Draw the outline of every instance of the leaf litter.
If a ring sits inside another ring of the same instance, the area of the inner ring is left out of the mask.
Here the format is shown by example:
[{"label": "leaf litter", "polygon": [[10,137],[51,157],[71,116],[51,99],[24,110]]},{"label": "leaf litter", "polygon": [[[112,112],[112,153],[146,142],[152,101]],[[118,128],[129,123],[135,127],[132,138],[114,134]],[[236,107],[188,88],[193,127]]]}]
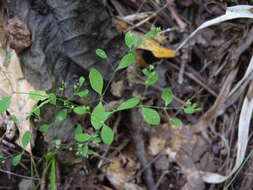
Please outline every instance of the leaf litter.
[{"label": "leaf litter", "polygon": [[[160,34],[167,36],[162,41],[156,40],[146,42],[145,46],[139,48],[137,57],[142,62],[130,65],[125,74],[120,75],[112,90],[114,95],[119,99],[118,104],[123,99],[127,100],[130,92],[136,97],[142,97],[143,90],[138,86],[142,80],[139,69],[150,65],[154,65],[160,76],[157,83],[148,90],[144,101],[151,106],[159,106],[164,103],[160,95],[166,87],[172,89],[173,99],[166,100],[174,107],[186,106],[189,99],[202,110],[190,116],[177,110],[169,110],[167,115],[162,114],[157,123],[162,123],[157,127],[144,124],[142,118],[134,111],[129,112],[124,109],[123,115],[128,117],[122,117],[117,125],[116,142],[108,149],[104,157],[96,154],[91,160],[87,160],[85,170],[76,159],[75,176],[82,176],[83,181],[76,182],[73,176],[65,178],[69,187],[83,187],[86,181],[90,182],[86,185],[92,189],[171,189],[175,190],[180,189],[195,190],[232,188],[230,189],[251,189],[250,177],[244,178],[245,172],[251,171],[243,168],[240,173],[235,174],[242,165],[252,146],[250,122],[252,117],[253,103],[252,86],[252,75],[253,61],[251,47],[253,40],[253,31],[245,18],[252,18],[252,6],[226,2],[217,2],[213,4],[204,0],[198,3],[189,0],[164,2],[160,1],[124,1],[120,2],[112,0],[110,5],[119,19],[115,23],[120,32],[131,29],[132,32],[144,34],[152,26],[156,24],[162,26],[165,32]],[[11,92],[28,91],[34,90],[26,80],[18,80],[23,77],[18,60],[14,54],[7,69],[3,66],[4,75],[0,83],[0,93],[1,97],[9,95]],[[37,101],[29,99],[28,95],[16,94],[11,102],[11,106],[8,112],[17,116],[21,122],[16,124],[21,134],[32,128],[28,120],[20,116],[32,110]],[[103,160],[101,168],[96,166],[93,161],[97,159]],[[220,7],[229,6],[224,14],[219,13]],[[98,54],[103,58],[108,56],[101,50]],[[20,73],[20,77],[9,74],[14,71]],[[252,167],[252,160],[248,159],[247,168]],[[23,109],[17,111],[17,107],[23,102]],[[193,26],[200,26],[191,33]],[[96,87],[98,93],[101,93],[101,87]],[[178,122],[177,118],[181,120],[180,125],[174,125]],[[88,170],[87,175],[79,171]],[[111,139],[103,139],[110,144]],[[149,109],[147,120],[151,117]],[[5,57],[1,56],[1,64]],[[2,118],[8,118],[5,113]],[[26,151],[32,151],[30,146]],[[134,99],[133,104],[139,103]],[[234,186],[228,186],[234,182]],[[10,81],[6,80],[7,75]],[[96,176],[96,171],[100,176]],[[21,141],[18,145],[22,146]]]}]

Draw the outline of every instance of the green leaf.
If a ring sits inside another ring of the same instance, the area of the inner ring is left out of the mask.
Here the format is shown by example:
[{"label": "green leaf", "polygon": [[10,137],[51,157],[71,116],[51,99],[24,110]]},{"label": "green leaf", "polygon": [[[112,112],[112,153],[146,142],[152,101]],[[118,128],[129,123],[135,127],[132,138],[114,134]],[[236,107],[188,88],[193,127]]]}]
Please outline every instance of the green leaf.
[{"label": "green leaf", "polygon": [[0,156],[0,164],[2,164],[6,162],[5,156],[4,158],[1,154]]},{"label": "green leaf", "polygon": [[43,157],[46,159],[46,163],[50,162],[51,160],[55,159],[55,157],[57,153],[55,152],[50,152],[45,155],[44,153]]},{"label": "green leaf", "polygon": [[146,68],[142,70],[142,71],[145,76],[149,76],[151,72]]},{"label": "green leaf", "polygon": [[13,121],[16,123],[20,122],[19,121],[17,117],[15,116],[17,115],[11,115],[12,122]]},{"label": "green leaf", "polygon": [[135,54],[133,53],[129,53],[127,54],[121,59],[117,68],[116,67],[116,71],[123,69],[134,63],[135,59]]},{"label": "green leaf", "polygon": [[140,100],[139,98],[132,98],[122,103],[117,109],[117,111],[123,110],[130,109],[135,107],[139,104]]},{"label": "green leaf", "polygon": [[181,120],[177,118],[170,118],[170,121],[173,125],[178,126],[182,126],[183,124]]},{"label": "green leaf", "polygon": [[162,93],[161,97],[164,101],[166,106],[172,102],[173,98],[173,93],[171,89],[169,88],[165,88]]},{"label": "green leaf", "polygon": [[192,114],[196,112],[201,111],[201,108],[198,108],[197,104],[195,103],[193,103],[189,100],[188,99],[186,103],[187,105],[187,106],[183,108],[183,111],[187,114]]},{"label": "green leaf", "polygon": [[187,114],[191,114],[195,113],[195,108],[191,106],[183,108],[183,111]]},{"label": "green leaf", "polygon": [[129,32],[127,32],[125,36],[125,43],[130,50],[134,45],[136,38],[136,37],[133,33]]},{"label": "green leaf", "polygon": [[73,110],[76,114],[81,115],[85,114],[86,112],[87,114],[87,110],[86,106],[78,106],[80,107],[75,107]]},{"label": "green leaf", "polygon": [[158,72],[152,71],[154,72],[151,72],[148,76],[148,77],[145,82],[145,86],[150,86],[156,83],[159,77],[159,76]]},{"label": "green leaf", "polygon": [[9,107],[11,103],[11,96],[5,96],[7,97],[2,97],[4,98],[0,99],[0,114],[6,112]]},{"label": "green leaf", "polygon": [[100,57],[104,59],[107,59],[107,56],[104,50],[100,49],[97,49],[96,52],[96,54]]},{"label": "green leaf", "polygon": [[50,126],[51,125],[45,124],[44,124],[40,126],[38,130],[41,132],[47,132]]},{"label": "green leaf", "polygon": [[86,90],[81,91],[77,93],[78,96],[83,97],[87,96],[89,94],[89,90],[86,89]]},{"label": "green leaf", "polygon": [[140,37],[130,32],[127,32],[125,36],[125,43],[130,50],[133,49],[139,48],[144,41],[144,38],[142,37]]},{"label": "green leaf", "polygon": [[79,133],[74,135],[76,136],[74,137],[76,141],[81,142],[87,142],[91,137],[89,134],[85,133]]},{"label": "green leaf", "polygon": [[93,127],[97,130],[99,130],[102,126],[104,123],[108,118],[111,113],[110,112],[106,112],[104,107],[101,102],[93,109],[93,110],[91,114],[91,123]]},{"label": "green leaf", "polygon": [[32,108],[32,113],[33,113],[38,117],[40,117],[40,110],[41,106],[39,105],[34,105],[33,110]]},{"label": "green leaf", "polygon": [[54,93],[50,93],[49,95],[48,93],[49,99],[49,103],[53,105],[57,105],[56,104],[57,99],[55,94]]},{"label": "green leaf", "polygon": [[97,92],[98,94],[102,95],[103,83],[103,78],[99,71],[95,70],[97,69],[92,68],[90,71],[89,76],[90,84],[93,90]]},{"label": "green leaf", "polygon": [[92,139],[93,143],[97,144],[101,142],[101,138],[100,137],[96,137]]},{"label": "green leaf", "polygon": [[30,131],[26,131],[22,137],[22,145],[24,149],[29,143],[31,139],[31,132]]},{"label": "green leaf", "polygon": [[139,48],[143,43],[145,39],[142,37],[138,37],[136,40],[135,44],[135,48]]},{"label": "green leaf", "polygon": [[105,125],[103,125],[103,127],[101,131],[101,136],[102,140],[105,144],[109,145],[113,142],[114,138],[114,134],[111,128]]},{"label": "green leaf", "polygon": [[62,144],[61,145],[61,140],[60,139],[56,139],[52,141],[52,145],[57,149],[59,149],[60,148]]},{"label": "green leaf", "polygon": [[154,37],[157,33],[161,31],[162,30],[158,27],[151,27],[150,31],[146,34],[143,36],[147,39],[150,39]]},{"label": "green leaf", "polygon": [[50,103],[50,99],[48,99],[44,101],[39,104],[40,105],[35,105],[33,108],[32,113],[39,117],[40,117],[40,108],[41,108],[45,105],[49,103]]},{"label": "green leaf", "polygon": [[17,166],[20,162],[22,157],[22,153],[20,154],[19,154],[12,158],[12,164],[13,166]]},{"label": "green leaf", "polygon": [[51,167],[49,181],[50,179],[50,190],[57,190],[56,179],[56,161],[54,157],[51,162]]},{"label": "green leaf", "polygon": [[87,154],[90,155],[94,154],[95,152],[93,150],[89,149],[88,150]]},{"label": "green leaf", "polygon": [[79,83],[78,81],[79,85],[80,88],[84,83],[85,81],[85,79],[82,75],[79,79]]},{"label": "green leaf", "polygon": [[45,91],[33,91],[29,92],[29,97],[34,100],[38,101],[42,101],[48,98],[49,97],[46,93]]},{"label": "green leaf", "polygon": [[82,147],[81,154],[83,157],[88,157],[88,155],[89,149],[87,145],[86,145]]},{"label": "green leaf", "polygon": [[65,120],[65,119],[67,116],[67,109],[63,109],[61,110],[56,114],[55,121],[56,123],[61,122],[64,120]]},{"label": "green leaf", "polygon": [[157,111],[151,108],[147,108],[143,107],[141,112],[144,119],[148,124],[155,125],[159,125],[160,123],[160,116]]},{"label": "green leaf", "polygon": [[81,133],[82,133],[83,129],[82,129],[81,125],[77,125],[77,127],[75,129],[74,133],[75,135]]}]

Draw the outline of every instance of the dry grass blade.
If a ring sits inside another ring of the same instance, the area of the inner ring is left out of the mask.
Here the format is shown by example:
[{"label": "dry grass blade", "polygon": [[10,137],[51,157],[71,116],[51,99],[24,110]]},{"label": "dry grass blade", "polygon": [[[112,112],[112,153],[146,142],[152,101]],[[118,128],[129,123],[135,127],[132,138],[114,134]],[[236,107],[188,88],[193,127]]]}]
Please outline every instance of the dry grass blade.
[{"label": "dry grass blade", "polygon": [[[252,81],[249,89],[248,93],[244,100],[241,112],[239,122],[238,137],[237,148],[238,146],[236,161],[235,165],[231,172],[225,176],[220,175],[215,173],[205,172],[201,172],[204,181],[210,183],[219,183],[223,182],[231,176],[239,168],[243,161],[246,151],[248,140],[249,125],[250,123],[253,107],[253,84]],[[193,127],[193,131],[198,132],[210,124],[210,122],[220,114],[223,110],[223,106],[228,97],[232,95],[238,88],[247,78],[251,77],[252,71],[253,57],[252,57],[248,68],[243,78],[236,85],[230,93],[229,91],[231,86],[234,79],[236,75],[237,71],[236,69],[231,72],[227,78],[224,84],[220,94],[217,99],[213,107],[207,111],[199,122]],[[211,20],[205,22],[196,29],[190,36],[186,38],[176,50],[176,52],[180,50],[187,42],[201,30],[208,27],[225,21],[234,19],[239,18],[253,18],[252,9],[253,7],[248,5],[238,5],[240,6],[228,7],[226,13],[226,14]]]},{"label": "dry grass blade", "polygon": [[253,14],[252,14],[251,10],[253,7],[253,6],[245,5],[237,5],[239,6],[228,7],[226,11],[226,14],[216,18],[210,20],[205,22],[198,27],[195,31],[191,33],[191,35],[186,38],[179,46],[176,50],[177,53],[181,48],[185,46],[188,41],[193,37],[201,30],[210,26],[221,23],[222,22],[234,19],[241,18],[253,18]]},{"label": "dry grass blade", "polygon": [[189,128],[192,128],[192,131],[196,133],[202,131],[203,131],[207,128],[206,127],[210,125],[212,120],[213,120],[223,112],[224,105],[229,96],[229,91],[230,93],[231,86],[235,78],[237,73],[237,69],[231,71],[228,76],[227,76],[222,88],[214,104],[202,117],[199,122]]},{"label": "dry grass blade", "polygon": [[[243,162],[246,152],[247,145],[248,141],[248,137],[250,122],[252,114],[253,108],[253,82],[251,82],[250,87],[246,96],[243,103],[242,109],[240,114],[239,125],[238,133],[237,152],[236,162],[233,169],[228,175],[224,176],[214,173],[206,172],[202,172],[203,176],[203,180],[209,183],[219,183],[223,182],[233,175]],[[253,58],[250,60],[253,61]]]}]

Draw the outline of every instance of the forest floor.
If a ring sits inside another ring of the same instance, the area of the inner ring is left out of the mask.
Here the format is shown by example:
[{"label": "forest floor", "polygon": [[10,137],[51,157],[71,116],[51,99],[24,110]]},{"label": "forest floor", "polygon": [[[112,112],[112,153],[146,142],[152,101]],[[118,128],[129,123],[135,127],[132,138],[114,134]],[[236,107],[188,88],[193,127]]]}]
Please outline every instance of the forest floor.
[{"label": "forest floor", "polygon": [[[170,88],[173,93],[172,109],[166,111],[158,109],[161,119],[160,126],[153,126],[145,123],[137,109],[119,112],[108,121],[113,128],[115,135],[114,141],[110,146],[102,145],[96,149],[96,153],[88,158],[81,158],[73,154],[69,149],[59,151],[56,158],[55,178],[57,189],[72,190],[78,189],[91,190],[178,190],[182,189],[189,190],[253,190],[253,158],[252,154],[253,140],[250,120],[252,116],[253,87],[251,63],[253,35],[252,20],[243,18],[225,21],[203,29],[174,54],[164,55],[162,51],[174,52],[191,33],[203,23],[209,20],[225,14],[227,7],[238,5],[250,5],[249,1],[195,0],[120,0],[109,0],[104,2],[111,15],[118,32],[123,34],[128,31],[138,34],[146,34],[153,25],[162,29],[161,35],[162,39],[151,44],[152,48],[137,48],[137,59],[136,63],[123,72],[112,81],[111,92],[116,102],[123,101],[124,92],[139,95],[141,90],[136,81],[143,79],[140,70],[152,66],[159,75],[158,81],[142,94],[146,106],[159,108],[164,104],[160,94],[164,88]],[[51,179],[54,177],[42,167],[47,167],[49,163],[42,165],[37,161],[47,149],[42,134],[38,132],[32,152],[35,158],[32,162],[29,154],[25,154],[20,165],[13,167],[10,159],[3,163],[0,172],[0,189],[35,189],[35,184],[40,184],[39,189],[52,189]],[[191,114],[186,113],[180,108],[189,105],[189,101],[197,106],[199,110]],[[12,144],[5,142],[1,147],[1,153],[6,154],[5,150],[12,148]],[[34,161],[38,171],[30,171]],[[113,101],[106,106],[113,106]],[[85,117],[78,117],[75,119],[85,119]],[[36,172],[42,175],[37,176]]]}]

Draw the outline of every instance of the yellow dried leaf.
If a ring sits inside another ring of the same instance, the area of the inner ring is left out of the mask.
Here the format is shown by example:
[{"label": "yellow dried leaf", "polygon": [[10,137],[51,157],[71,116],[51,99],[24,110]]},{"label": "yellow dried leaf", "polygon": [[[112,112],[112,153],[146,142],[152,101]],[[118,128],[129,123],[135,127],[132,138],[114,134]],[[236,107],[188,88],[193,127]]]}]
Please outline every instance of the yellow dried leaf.
[{"label": "yellow dried leaf", "polygon": [[143,44],[141,45],[139,49],[142,49],[147,50],[152,52],[155,57],[162,58],[171,58],[175,57],[175,53],[173,49],[163,47],[156,41],[152,39],[148,39],[150,40],[145,40]]}]

